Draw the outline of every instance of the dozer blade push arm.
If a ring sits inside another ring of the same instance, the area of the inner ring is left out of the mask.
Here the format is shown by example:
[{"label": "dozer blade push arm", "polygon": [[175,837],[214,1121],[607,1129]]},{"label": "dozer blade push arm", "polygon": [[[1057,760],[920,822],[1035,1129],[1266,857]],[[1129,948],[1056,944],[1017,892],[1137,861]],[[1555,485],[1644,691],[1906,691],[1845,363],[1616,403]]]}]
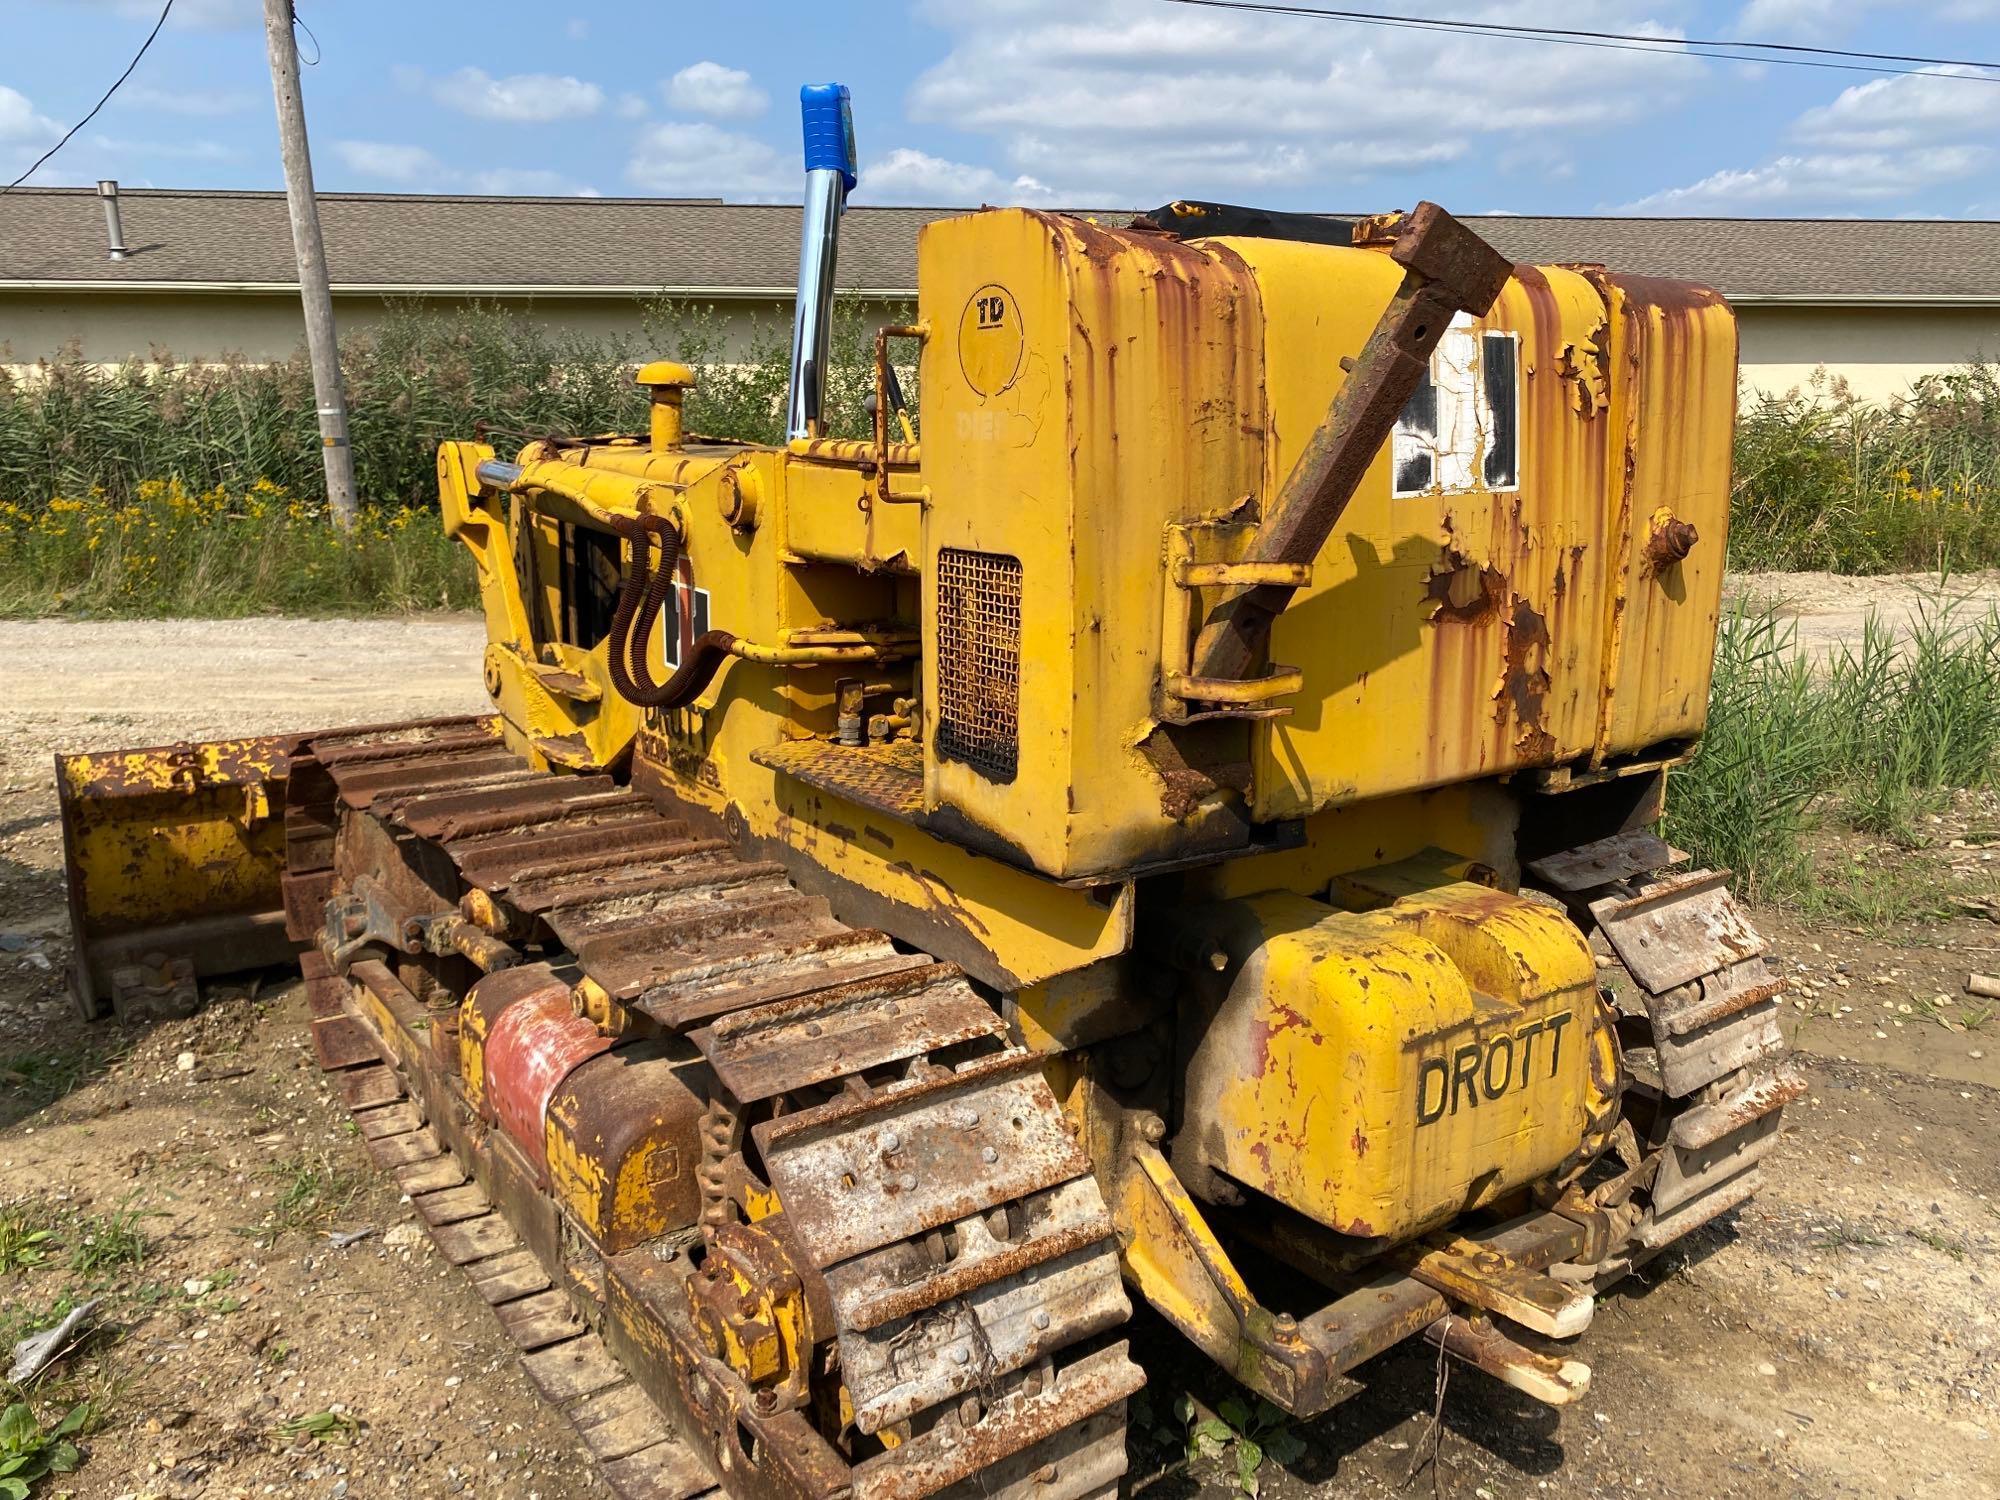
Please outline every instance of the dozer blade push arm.
[{"label": "dozer blade push arm", "polygon": [[[1334,396],[1327,412],[1270,505],[1241,562],[1306,565],[1316,558],[1426,372],[1434,349],[1457,312],[1486,313],[1513,272],[1510,262],[1439,206],[1425,201],[1398,223],[1387,253],[1406,270],[1403,281]],[[1273,620],[1287,607],[1295,588],[1289,584],[1258,584],[1240,588],[1217,605],[1196,641],[1194,675],[1201,679],[1249,677],[1263,657]]]}]

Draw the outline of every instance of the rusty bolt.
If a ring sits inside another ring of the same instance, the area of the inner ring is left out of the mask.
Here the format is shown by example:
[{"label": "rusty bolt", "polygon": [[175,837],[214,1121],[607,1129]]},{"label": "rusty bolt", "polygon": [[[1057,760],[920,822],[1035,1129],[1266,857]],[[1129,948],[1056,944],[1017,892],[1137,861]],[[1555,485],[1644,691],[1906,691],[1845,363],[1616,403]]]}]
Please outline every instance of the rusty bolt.
[{"label": "rusty bolt", "polygon": [[1663,568],[1676,564],[1687,557],[1699,538],[1697,530],[1692,524],[1674,517],[1668,517],[1654,526],[1644,554],[1656,567]]},{"label": "rusty bolt", "polygon": [[892,1153],[898,1151],[901,1147],[901,1140],[899,1134],[892,1130],[884,1132],[880,1140],[881,1147],[884,1152]]},{"label": "rusty bolt", "polygon": [[775,1389],[765,1388],[757,1390],[754,1398],[755,1404],[759,1411],[768,1413],[777,1407],[779,1399],[779,1394]]},{"label": "rusty bolt", "polygon": [[1148,1112],[1139,1117],[1138,1130],[1142,1138],[1150,1143],[1156,1144],[1163,1140],[1166,1134],[1165,1122],[1156,1114]]},{"label": "rusty bolt", "polygon": [[1035,1482],[1040,1485],[1048,1485],[1053,1483],[1059,1474],[1055,1463],[1046,1463],[1036,1470],[1033,1477]]},{"label": "rusty bolt", "polygon": [[1274,1322],[1274,1327],[1278,1336],[1282,1338],[1291,1338],[1296,1334],[1297,1326],[1296,1318],[1292,1315],[1287,1313],[1279,1313]]}]

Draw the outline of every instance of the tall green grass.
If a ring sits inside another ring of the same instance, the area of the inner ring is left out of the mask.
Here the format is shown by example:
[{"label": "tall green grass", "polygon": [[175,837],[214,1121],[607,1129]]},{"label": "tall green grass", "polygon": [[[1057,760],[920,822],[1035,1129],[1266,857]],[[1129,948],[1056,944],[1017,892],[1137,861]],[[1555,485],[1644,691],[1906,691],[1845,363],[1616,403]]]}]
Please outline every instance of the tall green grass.
[{"label": "tall green grass", "polygon": [[[412,507],[435,502],[435,449],[442,440],[486,435],[502,451],[548,435],[644,431],[647,395],[632,382],[636,366],[652,358],[678,358],[697,374],[686,420],[695,433],[762,443],[781,439],[790,329],[776,318],[754,324],[735,350],[713,308],[664,301],[642,307],[640,333],[629,340],[558,331],[494,306],[445,311],[414,301],[397,306],[382,323],[342,338],[341,353],[358,490],[365,504]],[[246,489],[261,479],[307,501],[324,497],[320,450],[309,368],[302,352],[280,363],[162,361],[108,369],[85,362],[73,347],[26,376],[0,372],[0,499],[26,507],[94,492],[117,504],[135,500],[145,482],[176,480],[191,494]],[[873,319],[901,320],[907,309],[873,310],[837,302],[832,323],[826,417],[836,435],[862,436],[871,429],[864,402],[873,389]]]},{"label": "tall green grass", "polygon": [[[310,374],[303,355],[275,364],[170,362],[103,370],[69,350],[26,378],[0,373],[0,614],[237,615],[262,612],[341,613],[465,607],[477,601],[470,559],[438,529],[435,505],[435,448],[447,438],[483,438],[505,453],[536,437],[646,430],[647,394],[632,381],[640,362],[667,355],[690,365],[697,378],[686,416],[692,433],[762,443],[782,440],[790,328],[766,319],[733,349],[712,309],[666,302],[645,307],[642,332],[630,341],[557,332],[493,307],[445,313],[413,302],[341,343],[362,524],[345,536],[328,525]],[[873,389],[873,321],[853,305],[835,304],[826,415],[830,432],[857,437],[872,430],[865,401]]]},{"label": "tall green grass", "polygon": [[1955,790],[1988,786],[2000,767],[2000,614],[1977,615],[1942,601],[1923,608],[1903,639],[1871,617],[1859,642],[1817,658],[1800,648],[1794,626],[1768,611],[1726,617],[1719,637],[1708,725],[1698,757],[1670,780],[1667,833],[1700,863],[1731,868],[1748,894],[1775,901],[1809,896],[1816,880],[1807,837],[1816,830],[1851,830],[1907,844],[1916,842],[1922,818],[1943,806]]},{"label": "tall green grass", "polygon": [[2000,364],[1987,362],[1920,378],[1902,401],[1866,404],[1838,387],[1758,400],[1738,417],[1729,557],[1738,569],[1825,570],[1847,573],[1955,569],[2000,565]]}]

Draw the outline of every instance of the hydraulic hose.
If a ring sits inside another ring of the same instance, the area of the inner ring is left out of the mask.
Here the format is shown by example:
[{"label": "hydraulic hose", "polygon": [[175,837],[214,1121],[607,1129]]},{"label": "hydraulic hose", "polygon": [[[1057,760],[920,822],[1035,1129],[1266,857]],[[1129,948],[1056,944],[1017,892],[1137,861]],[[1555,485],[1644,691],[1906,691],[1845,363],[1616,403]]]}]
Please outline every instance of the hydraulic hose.
[{"label": "hydraulic hose", "polygon": [[[736,637],[728,631],[709,631],[695,641],[685,660],[663,683],[652,678],[647,649],[673,590],[674,575],[679,559],[681,534],[672,521],[663,517],[612,517],[612,526],[630,547],[631,560],[620,588],[607,641],[610,674],[616,691],[636,706],[673,711],[699,695],[731,652]],[[670,626],[678,633],[680,621],[677,609]],[[656,565],[652,552],[657,541],[660,556]]]}]

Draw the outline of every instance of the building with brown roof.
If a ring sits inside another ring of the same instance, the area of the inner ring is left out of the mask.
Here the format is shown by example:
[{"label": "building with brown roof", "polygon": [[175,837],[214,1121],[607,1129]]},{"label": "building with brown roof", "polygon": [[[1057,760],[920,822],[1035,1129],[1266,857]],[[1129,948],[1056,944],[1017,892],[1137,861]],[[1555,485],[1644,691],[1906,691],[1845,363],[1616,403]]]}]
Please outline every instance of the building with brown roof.
[{"label": "building with brown roof", "polygon": [[[713,306],[737,341],[788,318],[798,245],[798,208],[703,199],[525,198],[329,193],[319,199],[338,316],[345,328],[363,326],[398,298],[497,304],[556,326],[636,340],[644,302],[662,296]],[[2000,221],[1670,219],[1484,216],[1472,221],[1506,255],[1532,263],[1599,262],[1632,272],[1696,280],[1723,290],[1741,315],[1745,385],[1774,392],[1808,384],[1820,369],[1871,399],[1890,398],[1923,373],[2000,355]],[[284,357],[302,338],[287,214],[282,193],[127,189],[118,198],[127,257],[109,259],[103,209],[93,189],[21,189],[0,196],[0,342],[10,363],[32,363],[75,339],[88,359],[106,364],[166,351],[179,358]],[[925,223],[963,210],[853,207],[844,222],[838,281],[850,295],[885,309],[914,295],[916,231]]]}]

